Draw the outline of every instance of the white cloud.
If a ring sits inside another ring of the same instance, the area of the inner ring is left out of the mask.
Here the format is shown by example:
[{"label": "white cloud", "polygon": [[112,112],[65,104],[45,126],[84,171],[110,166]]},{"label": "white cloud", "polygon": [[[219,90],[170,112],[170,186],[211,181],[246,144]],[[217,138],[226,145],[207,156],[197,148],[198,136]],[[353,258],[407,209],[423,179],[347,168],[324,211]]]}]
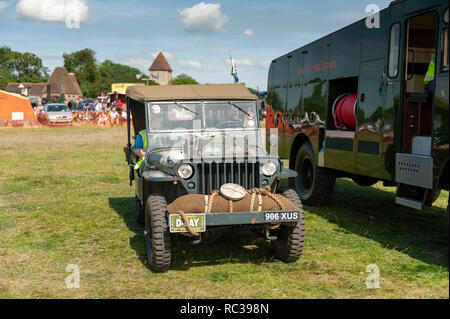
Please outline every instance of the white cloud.
[{"label": "white cloud", "polygon": [[252,37],[254,35],[254,31],[251,29],[247,29],[242,33],[245,35],[249,37]]},{"label": "white cloud", "polygon": [[[249,59],[243,58],[245,59],[234,59],[236,67],[239,69],[239,67],[246,67],[265,68],[269,68],[271,62],[266,61],[260,62],[256,62]],[[227,64],[230,64],[230,62],[228,58],[227,60]]]},{"label": "white cloud", "polygon": [[254,66],[254,62],[249,59],[235,59],[235,62],[236,66]]},{"label": "white cloud", "polygon": [[19,0],[16,9],[17,12],[27,18],[44,21],[62,21],[64,22],[69,18],[73,17],[78,14],[80,22],[87,22],[89,10],[87,0]]},{"label": "white cloud", "polygon": [[163,51],[158,51],[151,54],[151,56],[155,59],[159,53],[160,52],[162,52],[165,58],[168,59],[173,59],[173,54],[169,52]]},{"label": "white cloud", "polygon": [[186,8],[183,10],[179,11],[179,13],[182,18],[182,22],[186,30],[190,32],[218,32],[223,31],[222,26],[229,21],[229,17],[221,12],[220,8],[222,4],[217,4],[201,2],[192,7]]},{"label": "white cloud", "polygon": [[0,1],[0,12],[2,12],[8,5],[9,7],[9,3],[5,1]]},{"label": "white cloud", "polygon": [[126,65],[137,68],[138,69],[142,72],[147,73],[150,66],[152,62],[150,59],[142,58],[128,58],[120,61],[120,63]]},{"label": "white cloud", "polygon": [[177,63],[178,65],[189,68],[194,69],[200,69],[202,68],[202,64],[201,63],[197,61],[183,60],[178,60]]}]

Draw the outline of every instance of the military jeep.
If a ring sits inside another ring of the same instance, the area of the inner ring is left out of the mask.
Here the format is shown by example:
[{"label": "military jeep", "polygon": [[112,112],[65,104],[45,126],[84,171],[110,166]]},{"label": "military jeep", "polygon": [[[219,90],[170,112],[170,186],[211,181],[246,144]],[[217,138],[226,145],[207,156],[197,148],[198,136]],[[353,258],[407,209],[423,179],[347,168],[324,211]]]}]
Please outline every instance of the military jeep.
[{"label": "military jeep", "polygon": [[[302,253],[305,233],[304,217],[300,198],[295,190],[285,191],[281,194],[296,206],[288,213],[282,209],[266,211],[260,209],[232,212],[228,211],[209,213],[203,208],[192,214],[168,214],[168,205],[186,195],[202,195],[206,197],[221,189],[226,185],[240,188],[245,192],[252,190],[271,190],[269,195],[279,193],[280,178],[296,178],[297,172],[284,168],[277,154],[268,155],[263,144],[259,124],[256,98],[245,86],[237,84],[220,84],[216,85],[136,86],[127,88],[127,125],[128,143],[124,150],[129,167],[130,187],[135,180],[136,215],[137,221],[143,227],[147,244],[148,260],[151,271],[166,271],[170,268],[172,247],[180,243],[196,243],[215,240],[221,233],[247,227],[252,228],[271,241],[276,256],[286,262],[296,261]],[[140,131],[145,130],[146,150],[145,158],[138,159],[133,150],[131,127],[136,138]],[[138,169],[135,163],[142,162]]]}]

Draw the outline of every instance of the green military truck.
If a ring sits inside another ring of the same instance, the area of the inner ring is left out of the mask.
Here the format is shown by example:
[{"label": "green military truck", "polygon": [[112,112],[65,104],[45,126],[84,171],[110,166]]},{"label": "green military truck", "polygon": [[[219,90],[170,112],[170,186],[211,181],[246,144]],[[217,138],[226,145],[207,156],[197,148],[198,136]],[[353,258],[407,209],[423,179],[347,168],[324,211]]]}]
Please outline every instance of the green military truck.
[{"label": "green military truck", "polygon": [[448,44],[449,2],[441,0],[400,0],[391,2],[389,7],[322,38],[273,60],[269,69],[266,128],[277,128],[280,138],[279,153],[282,158],[289,159],[290,167],[298,172],[298,178],[290,180],[296,187],[304,204],[317,205],[325,204],[333,191],[336,177],[352,178],[358,185],[367,186],[383,180],[384,186],[397,186],[396,203],[418,209],[432,204],[442,189],[448,190],[449,126],[449,52]]},{"label": "green military truck", "polygon": [[[291,178],[297,175],[295,171],[285,168],[277,154],[267,154],[260,135],[256,98],[245,86],[237,84],[218,84],[214,85],[134,86],[127,89],[127,120],[128,144],[124,149],[130,170],[130,184],[135,180],[136,208],[137,222],[145,228],[149,266],[154,271],[167,271],[170,267],[172,246],[183,243],[197,243],[217,239],[224,231],[234,231],[244,228],[251,228],[271,241],[275,256],[286,262],[295,262],[300,256],[303,249],[305,234],[304,216],[299,196],[295,190],[279,190],[280,178]],[[141,135],[146,154],[138,159],[131,144],[132,128],[135,137]]]}]

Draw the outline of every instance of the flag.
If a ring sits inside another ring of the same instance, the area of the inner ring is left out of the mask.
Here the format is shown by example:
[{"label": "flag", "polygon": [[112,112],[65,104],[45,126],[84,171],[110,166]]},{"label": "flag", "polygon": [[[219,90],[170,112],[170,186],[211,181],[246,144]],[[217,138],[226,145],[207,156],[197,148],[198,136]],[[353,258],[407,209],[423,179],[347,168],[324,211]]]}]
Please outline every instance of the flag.
[{"label": "flag", "polygon": [[238,79],[237,69],[235,65],[234,58],[233,60],[231,56],[230,58],[231,64],[231,74],[234,78],[234,83],[239,83],[239,77]]}]

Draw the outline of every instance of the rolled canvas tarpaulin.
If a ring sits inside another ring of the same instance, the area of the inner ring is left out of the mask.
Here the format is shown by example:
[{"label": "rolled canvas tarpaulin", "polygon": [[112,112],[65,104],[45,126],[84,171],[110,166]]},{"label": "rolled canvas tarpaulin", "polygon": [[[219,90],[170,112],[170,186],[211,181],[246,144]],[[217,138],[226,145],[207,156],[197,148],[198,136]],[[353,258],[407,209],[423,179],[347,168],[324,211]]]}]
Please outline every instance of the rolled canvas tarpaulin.
[{"label": "rolled canvas tarpaulin", "polygon": [[27,126],[40,126],[39,122],[38,122],[31,104],[28,99],[19,95],[0,90],[0,127]]}]

